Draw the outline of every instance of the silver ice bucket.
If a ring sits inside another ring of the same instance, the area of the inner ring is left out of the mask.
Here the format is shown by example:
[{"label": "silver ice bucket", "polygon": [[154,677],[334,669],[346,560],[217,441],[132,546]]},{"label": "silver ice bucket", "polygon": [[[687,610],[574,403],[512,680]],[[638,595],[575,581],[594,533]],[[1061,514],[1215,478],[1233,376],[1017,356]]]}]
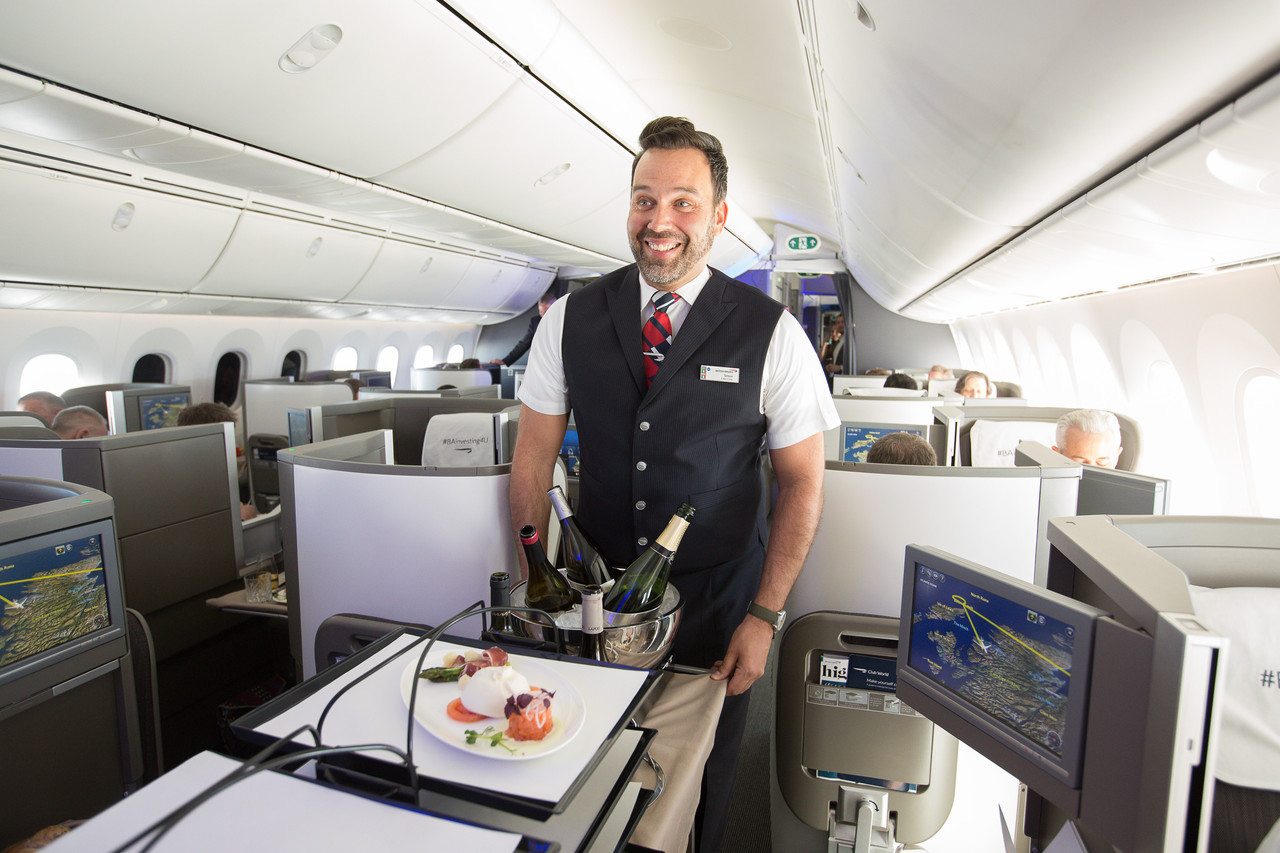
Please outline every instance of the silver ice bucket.
[{"label": "silver ice bucket", "polygon": [[[640,620],[631,624],[606,626],[602,634],[606,661],[646,669],[658,666],[669,656],[680,622],[683,599],[675,585],[669,582],[662,604],[647,614],[639,614],[630,618]],[[582,642],[580,605],[575,605],[574,610],[558,615],[557,622],[565,639],[566,651],[572,654],[579,654]],[[545,623],[526,613],[512,613],[514,627],[522,636],[555,643],[555,631]],[[511,603],[513,607],[524,607],[526,583],[522,581],[511,589]],[[606,623],[612,614],[606,613]]]}]

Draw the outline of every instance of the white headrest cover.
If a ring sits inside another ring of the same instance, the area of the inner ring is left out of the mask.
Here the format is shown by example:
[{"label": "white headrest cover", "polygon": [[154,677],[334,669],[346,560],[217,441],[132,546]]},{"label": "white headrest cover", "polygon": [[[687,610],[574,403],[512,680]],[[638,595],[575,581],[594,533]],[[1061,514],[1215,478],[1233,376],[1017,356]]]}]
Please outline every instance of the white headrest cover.
[{"label": "white headrest cover", "polygon": [[972,467],[1013,467],[1015,463],[1015,451],[1020,440],[1036,441],[1050,447],[1056,444],[1054,422],[976,420],[969,434]]},{"label": "white headrest cover", "polygon": [[495,465],[494,415],[489,412],[439,414],[429,419],[424,436],[422,462],[423,466],[452,467],[474,467]]},{"label": "white headrest cover", "polygon": [[1227,652],[1226,695],[1216,703],[1221,717],[1216,777],[1230,784],[1280,792],[1280,662],[1274,652],[1280,647],[1280,588],[1264,587],[1207,588],[1191,586],[1190,590],[1196,617],[1210,630],[1231,640]]}]

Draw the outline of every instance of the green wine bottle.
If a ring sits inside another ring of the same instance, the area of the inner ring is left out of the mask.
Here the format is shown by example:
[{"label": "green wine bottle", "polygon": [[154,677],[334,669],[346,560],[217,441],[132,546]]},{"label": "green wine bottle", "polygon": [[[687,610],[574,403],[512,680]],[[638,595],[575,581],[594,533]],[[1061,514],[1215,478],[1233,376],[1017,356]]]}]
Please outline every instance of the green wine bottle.
[{"label": "green wine bottle", "polygon": [[525,525],[520,530],[519,537],[524,549],[528,566],[528,582],[526,588],[525,601],[528,606],[553,614],[569,610],[573,604],[572,591],[567,582],[551,564],[540,541],[537,529],[534,525]]},{"label": "green wine bottle", "polygon": [[657,539],[630,565],[615,583],[604,602],[604,609],[616,613],[632,614],[644,612],[660,606],[666,590],[670,568],[680,542],[695,512],[694,508],[687,503],[681,505]]}]

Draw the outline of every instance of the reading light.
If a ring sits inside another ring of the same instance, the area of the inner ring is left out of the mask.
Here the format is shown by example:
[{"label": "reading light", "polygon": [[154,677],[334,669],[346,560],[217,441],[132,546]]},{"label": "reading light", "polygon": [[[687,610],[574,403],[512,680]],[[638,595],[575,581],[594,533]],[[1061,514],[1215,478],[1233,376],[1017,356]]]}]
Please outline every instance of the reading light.
[{"label": "reading light", "polygon": [[572,167],[568,161],[557,166],[542,176],[534,182],[534,186],[546,186],[568,171]]},{"label": "reading light", "polygon": [[342,31],[338,26],[330,24],[316,26],[306,33],[279,58],[279,68],[287,73],[300,73],[311,69],[332,52],[342,40]]},{"label": "reading light", "polygon": [[314,258],[318,253],[321,247],[323,241],[323,237],[316,237],[309,246],[306,252],[306,258]]},{"label": "reading light", "polygon": [[422,265],[420,269],[420,274],[426,274],[431,266],[434,259],[433,257],[428,257]]},{"label": "reading light", "polygon": [[121,204],[117,210],[113,218],[111,228],[116,231],[123,231],[130,225],[135,211],[135,204],[128,202]]}]

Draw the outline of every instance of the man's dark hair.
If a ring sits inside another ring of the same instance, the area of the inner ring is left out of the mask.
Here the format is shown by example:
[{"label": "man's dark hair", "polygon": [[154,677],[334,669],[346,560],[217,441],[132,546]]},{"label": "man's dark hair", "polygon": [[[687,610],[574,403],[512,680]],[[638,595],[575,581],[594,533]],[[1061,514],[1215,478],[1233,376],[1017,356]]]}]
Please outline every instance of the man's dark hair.
[{"label": "man's dark hair", "polygon": [[870,463],[886,464],[937,465],[936,452],[926,440],[914,434],[903,432],[895,432],[877,439],[867,453],[866,461]]},{"label": "man's dark hair", "polygon": [[632,162],[632,180],[639,161],[644,152],[653,149],[673,150],[694,149],[701,151],[706,157],[710,167],[713,189],[713,204],[718,205],[727,197],[728,177],[728,165],[721,143],[714,135],[696,129],[692,122],[683,117],[663,116],[649,122],[641,132],[639,138],[641,149]]},{"label": "man's dark hair", "polygon": [[544,292],[539,298],[538,302],[541,304],[550,305],[556,301],[558,297],[554,287]]},{"label": "man's dark hair", "polygon": [[176,420],[176,426],[198,425],[229,422],[234,423],[236,419],[235,413],[225,404],[214,402],[206,402],[183,408],[178,414]]},{"label": "man's dark hair", "polygon": [[911,390],[919,390],[919,385],[915,379],[907,374],[899,373],[893,373],[887,377],[883,387]]}]

